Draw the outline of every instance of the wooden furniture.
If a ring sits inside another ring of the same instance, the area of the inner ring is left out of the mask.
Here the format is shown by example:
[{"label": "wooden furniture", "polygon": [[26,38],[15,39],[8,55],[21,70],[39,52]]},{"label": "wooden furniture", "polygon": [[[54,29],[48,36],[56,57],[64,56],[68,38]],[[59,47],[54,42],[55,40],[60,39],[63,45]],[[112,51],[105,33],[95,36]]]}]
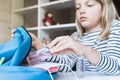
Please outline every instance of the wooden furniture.
[{"label": "wooden furniture", "polygon": [[[75,15],[74,0],[58,0],[54,1],[44,0],[12,0],[12,13],[11,28],[14,29],[20,25],[22,25],[29,31],[35,33],[42,41],[44,37],[45,38],[51,41],[52,40],[56,37],[62,35],[69,35],[73,32],[75,31]],[[54,15],[54,19],[61,24],[57,25],[56,25],[48,26],[49,27],[44,26],[42,21],[44,17],[44,15],[46,11],[52,11]]]}]

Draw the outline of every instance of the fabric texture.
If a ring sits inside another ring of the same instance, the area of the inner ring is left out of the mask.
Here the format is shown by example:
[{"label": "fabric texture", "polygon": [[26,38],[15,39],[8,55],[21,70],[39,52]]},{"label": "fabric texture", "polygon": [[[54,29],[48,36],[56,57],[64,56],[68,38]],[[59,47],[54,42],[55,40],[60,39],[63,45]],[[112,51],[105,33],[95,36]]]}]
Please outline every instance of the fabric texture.
[{"label": "fabric texture", "polygon": [[48,58],[52,56],[49,48],[45,46],[45,47],[42,48],[36,51],[34,51],[30,52],[28,56],[27,57],[27,61],[29,65],[33,65],[42,63],[43,62]]},{"label": "fabric texture", "polygon": [[16,66],[20,65],[25,58],[29,52],[31,47],[31,41],[32,41],[30,36],[26,30],[25,31],[24,27],[21,26],[17,28],[14,34],[14,38],[6,43],[5,43],[1,45],[0,46],[0,58],[3,57],[5,57],[5,62],[4,60],[3,65]]},{"label": "fabric texture", "polygon": [[[89,46],[98,51],[100,55],[100,59],[99,63],[95,66],[93,66],[86,58],[85,61],[85,67],[86,71],[97,72],[98,72],[98,71],[108,75],[115,75],[119,74],[120,70],[120,21],[118,20],[114,20],[111,24],[110,28],[110,32],[108,38],[108,39],[103,40],[99,40],[99,36],[101,33],[101,29],[95,31],[90,33],[84,33],[84,35],[82,37],[78,38],[78,32],[73,33],[71,36],[74,40],[75,39],[81,43],[87,46]],[[46,60],[48,61],[57,62],[62,64],[66,64],[72,68],[74,68],[72,67],[76,64],[77,58],[78,57],[74,55],[70,55],[71,54],[67,55],[64,55],[54,56]],[[67,67],[68,66],[62,66],[61,65],[60,70],[65,72],[70,71]]]},{"label": "fabric texture", "polygon": [[[17,66],[1,66],[0,69],[0,80],[51,80],[50,76],[48,72],[48,71],[41,69],[33,68],[29,67]],[[54,79],[56,77],[56,73],[54,73],[52,75]]]}]

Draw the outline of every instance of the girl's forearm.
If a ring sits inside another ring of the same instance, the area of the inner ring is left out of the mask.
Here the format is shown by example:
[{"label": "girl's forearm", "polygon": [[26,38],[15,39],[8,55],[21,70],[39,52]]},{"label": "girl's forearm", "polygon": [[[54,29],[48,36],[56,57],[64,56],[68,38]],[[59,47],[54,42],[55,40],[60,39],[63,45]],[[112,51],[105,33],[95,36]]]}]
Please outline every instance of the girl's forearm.
[{"label": "girl's forearm", "polygon": [[100,57],[100,56],[99,52],[95,50],[88,46],[86,46],[86,49],[84,55],[90,62],[92,64],[95,66],[99,63]]},{"label": "girl's forearm", "polygon": [[44,47],[44,43],[38,38],[36,40],[32,41],[32,46],[35,47],[33,48],[37,50]]}]

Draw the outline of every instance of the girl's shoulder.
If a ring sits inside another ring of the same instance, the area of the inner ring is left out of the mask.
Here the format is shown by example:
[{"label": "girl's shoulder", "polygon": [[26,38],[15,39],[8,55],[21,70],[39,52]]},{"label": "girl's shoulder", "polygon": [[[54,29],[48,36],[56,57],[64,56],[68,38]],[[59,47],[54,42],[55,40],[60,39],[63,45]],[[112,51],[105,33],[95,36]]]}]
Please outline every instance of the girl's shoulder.
[{"label": "girl's shoulder", "polygon": [[114,20],[111,25],[110,29],[110,33],[113,37],[113,34],[117,35],[115,36],[120,35],[120,20]]},{"label": "girl's shoulder", "polygon": [[118,28],[120,28],[120,20],[113,20],[112,24],[111,25],[111,29]]}]

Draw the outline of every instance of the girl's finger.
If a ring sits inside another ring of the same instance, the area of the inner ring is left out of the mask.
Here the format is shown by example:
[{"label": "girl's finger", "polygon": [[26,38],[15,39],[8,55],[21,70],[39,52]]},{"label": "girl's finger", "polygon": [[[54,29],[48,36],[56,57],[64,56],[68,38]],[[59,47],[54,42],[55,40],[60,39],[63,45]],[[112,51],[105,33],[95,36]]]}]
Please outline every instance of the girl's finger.
[{"label": "girl's finger", "polygon": [[14,37],[14,34],[16,30],[17,29],[13,29],[11,32],[11,39],[15,38]]},{"label": "girl's finger", "polygon": [[71,49],[71,47],[72,45],[68,43],[67,43],[63,46],[58,47],[60,48],[52,48],[51,51],[53,53],[57,53],[66,49]]},{"label": "girl's finger", "polygon": [[57,37],[51,42],[47,45],[49,48],[53,48],[56,44],[62,40],[67,38],[67,36],[59,36],[61,37]]},{"label": "girl's finger", "polygon": [[68,39],[65,39],[61,41],[56,44],[52,49],[53,50],[59,49],[59,47],[61,47],[68,43]]}]

